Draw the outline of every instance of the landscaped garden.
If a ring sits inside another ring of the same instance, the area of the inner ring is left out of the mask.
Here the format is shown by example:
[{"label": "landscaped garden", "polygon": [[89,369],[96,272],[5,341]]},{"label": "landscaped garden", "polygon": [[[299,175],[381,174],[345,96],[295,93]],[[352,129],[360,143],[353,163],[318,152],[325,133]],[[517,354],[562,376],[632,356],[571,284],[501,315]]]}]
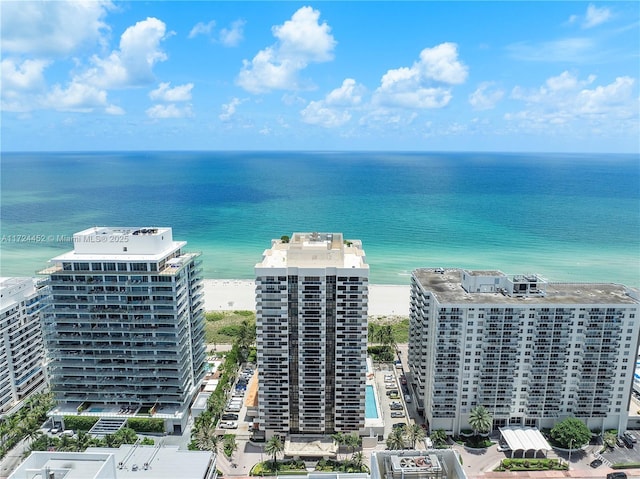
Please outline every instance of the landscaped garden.
[{"label": "landscaped garden", "polygon": [[538,459],[534,458],[526,459],[514,458],[512,459],[506,459],[502,460],[500,466],[494,470],[497,471],[531,471],[554,470],[567,470],[569,465],[558,459],[552,459],[542,458]]},{"label": "landscaped garden", "polygon": [[304,461],[287,460],[277,461],[271,461],[266,461],[255,464],[249,474],[253,476],[276,475],[297,474],[306,474],[307,472]]}]

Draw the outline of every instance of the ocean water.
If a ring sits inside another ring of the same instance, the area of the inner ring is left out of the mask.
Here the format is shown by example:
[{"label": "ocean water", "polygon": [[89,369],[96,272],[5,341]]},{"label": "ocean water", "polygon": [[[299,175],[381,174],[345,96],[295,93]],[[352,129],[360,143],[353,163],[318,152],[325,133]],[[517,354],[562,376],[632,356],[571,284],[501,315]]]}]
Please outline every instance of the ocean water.
[{"label": "ocean water", "polygon": [[538,273],[552,281],[615,282],[640,287],[640,167],[637,155],[575,155],[488,153],[304,152],[121,152],[115,153],[3,153],[1,161],[0,248],[0,276],[34,275],[49,259],[72,248],[66,237],[90,226],[173,226],[174,238],[188,241],[188,249],[203,253],[205,278],[253,278],[253,268],[272,239],[298,231],[334,231],[362,240],[371,270],[371,283],[408,284],[411,270],[429,266],[499,269],[509,274]]}]

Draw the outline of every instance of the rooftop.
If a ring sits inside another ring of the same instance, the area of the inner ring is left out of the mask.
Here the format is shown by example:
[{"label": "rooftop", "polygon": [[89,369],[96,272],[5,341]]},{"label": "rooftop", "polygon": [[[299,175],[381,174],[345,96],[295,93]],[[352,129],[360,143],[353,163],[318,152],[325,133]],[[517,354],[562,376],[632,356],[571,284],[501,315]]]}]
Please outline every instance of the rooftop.
[{"label": "rooftop", "polygon": [[[450,269],[436,268],[421,268],[413,271],[413,276],[423,289],[432,293],[440,303],[487,304],[503,304],[516,305],[539,304],[591,304],[595,305],[608,304],[639,304],[640,292],[622,285],[613,283],[563,283],[545,282],[546,287],[544,296],[537,295],[520,297],[510,296],[500,292],[467,292],[462,286],[462,279],[463,273],[477,277],[483,276],[499,278],[507,276],[499,271],[471,271],[455,268]],[[522,275],[512,277],[516,279],[538,277],[537,275]]]},{"label": "rooftop", "polygon": [[173,241],[171,227],[93,227],[74,234],[73,239],[74,250],[55,257],[52,261],[69,261],[106,260],[155,261],[160,260],[172,252],[186,245],[185,241]]},{"label": "rooftop", "polygon": [[360,240],[343,240],[343,233],[294,233],[289,241],[273,240],[271,248],[265,251],[261,262],[257,264],[255,268],[271,268],[275,267],[282,268],[292,267],[319,268],[329,267],[344,268],[361,268],[368,269],[365,259],[365,254]]}]

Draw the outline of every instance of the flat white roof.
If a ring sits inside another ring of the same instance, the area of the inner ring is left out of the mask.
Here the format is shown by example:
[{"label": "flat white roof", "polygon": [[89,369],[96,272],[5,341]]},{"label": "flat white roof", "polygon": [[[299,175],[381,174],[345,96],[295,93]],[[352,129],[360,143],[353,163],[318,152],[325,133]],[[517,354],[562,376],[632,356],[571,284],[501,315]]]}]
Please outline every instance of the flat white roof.
[{"label": "flat white roof", "polygon": [[550,451],[552,448],[537,428],[509,427],[504,427],[499,429],[504,439],[512,451],[516,451],[520,450],[527,451],[531,450],[536,451]]}]

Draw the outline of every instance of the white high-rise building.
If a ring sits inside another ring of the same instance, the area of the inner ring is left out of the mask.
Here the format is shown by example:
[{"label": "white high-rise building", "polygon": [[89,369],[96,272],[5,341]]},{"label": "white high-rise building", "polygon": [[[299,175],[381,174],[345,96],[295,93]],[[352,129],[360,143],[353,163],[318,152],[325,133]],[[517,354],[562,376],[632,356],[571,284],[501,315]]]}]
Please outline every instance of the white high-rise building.
[{"label": "white high-rise building", "polygon": [[171,228],[124,228],[96,227],[74,234],[73,239],[74,250],[51,259],[52,266],[40,273],[49,275],[50,296],[44,312],[44,332],[50,382],[58,403],[53,418],[78,410],[85,414],[122,417],[141,411],[165,420],[165,430],[176,433],[185,427],[188,417],[188,407],[204,375],[204,304],[199,253],[185,253],[186,242],[173,240]]},{"label": "white high-rise building", "polygon": [[626,429],[640,329],[640,296],[638,291],[616,284],[550,283],[535,275],[508,276],[498,271],[472,271],[436,268],[415,270],[412,275],[411,293],[409,363],[411,384],[417,394],[418,408],[428,421],[431,430],[441,429],[454,434],[470,428],[468,420],[474,406],[485,406],[492,415],[494,428],[511,425],[549,427],[569,416],[581,419],[593,430]]},{"label": "white high-rise building", "polygon": [[40,310],[42,306],[42,287],[32,278],[0,278],[0,417],[18,409],[29,395],[42,389],[46,384],[43,363],[43,347],[40,317]]},{"label": "white high-rise building", "polygon": [[294,233],[290,241],[273,240],[271,248],[265,251],[261,262],[255,266],[256,283],[257,336],[259,382],[258,401],[260,428],[268,434],[323,435],[338,432],[359,432],[364,426],[367,340],[368,268],[360,240],[344,241],[341,233]]}]

